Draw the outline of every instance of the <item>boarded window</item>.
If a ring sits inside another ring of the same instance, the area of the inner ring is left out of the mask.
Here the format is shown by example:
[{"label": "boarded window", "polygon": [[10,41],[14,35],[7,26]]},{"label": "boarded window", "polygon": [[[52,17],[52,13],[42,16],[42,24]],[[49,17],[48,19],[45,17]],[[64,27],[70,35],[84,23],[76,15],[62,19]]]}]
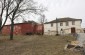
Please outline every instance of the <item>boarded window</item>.
[{"label": "boarded window", "polygon": [[75,25],[75,21],[72,21],[72,25]]},{"label": "boarded window", "polygon": [[63,26],[63,22],[62,23],[61,21],[60,26]]},{"label": "boarded window", "polygon": [[66,22],[66,26],[69,26],[69,24],[70,23]]}]

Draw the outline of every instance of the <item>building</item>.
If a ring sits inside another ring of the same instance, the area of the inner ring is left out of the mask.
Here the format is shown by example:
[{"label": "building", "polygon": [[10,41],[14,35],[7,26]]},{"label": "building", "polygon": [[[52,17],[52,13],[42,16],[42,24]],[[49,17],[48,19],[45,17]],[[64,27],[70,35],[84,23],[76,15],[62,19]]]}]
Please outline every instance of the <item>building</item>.
[{"label": "building", "polygon": [[[24,35],[37,34],[42,34],[42,29],[43,31],[42,26],[43,25],[31,22],[26,22],[28,23],[18,23],[14,24],[14,33],[13,31],[14,35]],[[9,35],[10,33],[10,25],[5,25],[2,30],[2,34],[5,35]]]},{"label": "building", "polygon": [[66,17],[65,18],[61,18],[48,22],[44,23],[44,34],[46,34],[47,36],[47,34],[51,35],[60,34],[67,34],[74,33],[78,33],[82,32],[81,23],[82,23],[82,19],[77,19]]}]

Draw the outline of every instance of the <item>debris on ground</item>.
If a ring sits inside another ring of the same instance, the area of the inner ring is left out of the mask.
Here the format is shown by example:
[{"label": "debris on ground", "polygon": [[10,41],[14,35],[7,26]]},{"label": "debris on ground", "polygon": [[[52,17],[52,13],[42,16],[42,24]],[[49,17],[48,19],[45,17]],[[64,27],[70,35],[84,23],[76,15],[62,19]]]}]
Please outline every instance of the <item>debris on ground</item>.
[{"label": "debris on ground", "polygon": [[75,51],[73,50],[77,51],[80,51],[84,48],[81,46],[79,46],[79,41],[71,41],[71,42],[65,45],[64,50],[68,50]]},{"label": "debris on ground", "polygon": [[71,45],[73,45],[77,46],[79,43],[79,41],[71,41]]}]

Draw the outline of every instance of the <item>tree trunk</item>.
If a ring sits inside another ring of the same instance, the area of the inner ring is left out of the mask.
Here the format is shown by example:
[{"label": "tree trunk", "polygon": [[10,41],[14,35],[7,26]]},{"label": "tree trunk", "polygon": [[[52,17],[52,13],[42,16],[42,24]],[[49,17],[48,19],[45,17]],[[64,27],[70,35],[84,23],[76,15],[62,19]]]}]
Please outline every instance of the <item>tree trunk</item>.
[{"label": "tree trunk", "polygon": [[44,24],[42,24],[42,36],[44,33]]},{"label": "tree trunk", "polygon": [[12,19],[11,23],[10,32],[10,40],[13,40],[13,35],[14,27],[14,23]]},{"label": "tree trunk", "polygon": [[[2,18],[0,16],[0,27],[1,29],[2,23]],[[1,30],[0,29],[0,34],[1,34]]]}]

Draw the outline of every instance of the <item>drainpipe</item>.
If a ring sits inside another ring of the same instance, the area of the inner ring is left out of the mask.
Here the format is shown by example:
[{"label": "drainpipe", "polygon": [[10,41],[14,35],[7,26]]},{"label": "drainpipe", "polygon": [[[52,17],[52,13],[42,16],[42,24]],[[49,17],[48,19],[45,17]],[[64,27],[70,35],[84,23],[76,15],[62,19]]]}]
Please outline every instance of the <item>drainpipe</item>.
[{"label": "drainpipe", "polygon": [[58,33],[58,19],[56,17],[56,36],[60,35]]}]

